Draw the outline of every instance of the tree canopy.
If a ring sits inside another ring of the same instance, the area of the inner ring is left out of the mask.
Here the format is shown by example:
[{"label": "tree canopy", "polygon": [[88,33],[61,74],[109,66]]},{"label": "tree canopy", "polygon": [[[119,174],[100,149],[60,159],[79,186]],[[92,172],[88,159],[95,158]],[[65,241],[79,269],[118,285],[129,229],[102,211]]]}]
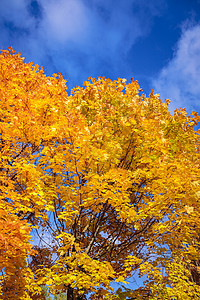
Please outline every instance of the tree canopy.
[{"label": "tree canopy", "polygon": [[[184,108],[176,109],[172,115],[168,108],[169,100],[162,102],[159,96],[153,92],[148,96],[143,94],[137,81],[132,78],[130,84],[124,79],[113,80],[102,78],[90,78],[80,87],[74,88],[68,96],[66,82],[61,75],[45,76],[43,69],[32,63],[24,63],[22,57],[10,48],[0,53],[0,225],[0,299],[45,299],[44,286],[48,287],[49,293],[61,298],[66,294],[67,299],[85,299],[88,294],[93,299],[199,299],[200,291],[199,281],[200,193],[200,146],[199,131],[194,129],[200,120],[197,111],[188,116]],[[135,290],[125,289],[113,290],[112,282],[124,283],[136,272],[148,276],[144,286]]]}]

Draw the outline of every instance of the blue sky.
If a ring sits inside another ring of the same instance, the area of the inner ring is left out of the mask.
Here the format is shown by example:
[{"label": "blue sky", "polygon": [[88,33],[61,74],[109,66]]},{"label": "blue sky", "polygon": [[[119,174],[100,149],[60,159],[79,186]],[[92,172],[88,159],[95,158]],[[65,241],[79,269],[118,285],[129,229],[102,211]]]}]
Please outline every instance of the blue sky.
[{"label": "blue sky", "polygon": [[0,0],[0,49],[5,49],[11,45],[17,52],[21,52],[26,61],[43,66],[46,74],[50,75],[61,72],[64,78],[68,80],[69,94],[71,88],[82,84],[89,76],[93,77],[104,76],[113,80],[119,77],[126,78],[129,82],[131,77],[137,79],[145,94],[149,94],[153,88],[161,95],[161,99],[171,98],[170,108],[172,112],[177,107],[185,107],[189,113],[193,110],[200,112],[200,0]]},{"label": "blue sky", "polygon": [[47,75],[60,72],[68,81],[69,93],[72,87],[80,85],[90,76],[94,77],[103,76],[114,80],[120,77],[125,78],[129,81],[132,76],[138,80],[145,93],[149,94],[154,87],[156,93],[160,93],[162,99],[170,98],[172,102],[170,107],[172,111],[177,107],[186,107],[188,112],[195,110],[200,112],[200,24],[200,0],[194,0],[54,0],[0,0],[0,48],[4,49],[11,46],[29,61],[43,66]]}]

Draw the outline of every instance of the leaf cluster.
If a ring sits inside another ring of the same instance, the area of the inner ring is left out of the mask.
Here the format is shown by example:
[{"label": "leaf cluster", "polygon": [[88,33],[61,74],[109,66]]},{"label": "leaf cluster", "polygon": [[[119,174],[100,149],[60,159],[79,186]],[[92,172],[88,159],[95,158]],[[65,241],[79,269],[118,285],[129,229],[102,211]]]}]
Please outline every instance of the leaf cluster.
[{"label": "leaf cluster", "polygon": [[[169,101],[162,102],[159,96],[152,92],[149,96],[142,94],[138,82],[133,79],[128,84],[124,78],[113,81],[103,78],[89,78],[82,87],[77,87],[72,90],[71,95],[67,94],[66,81],[60,76],[46,77],[44,71],[31,63],[24,63],[20,55],[9,49],[0,53],[0,248],[1,294],[2,299],[43,299],[48,292],[58,298],[66,295],[67,299],[84,299],[88,293],[94,299],[162,299],[197,299],[200,294],[199,281],[199,245],[200,185],[199,168],[200,164],[199,131],[194,129],[200,120],[196,111],[189,115],[181,108],[171,114],[168,108]],[[124,283],[137,271],[148,277],[142,288],[134,291],[128,289],[115,291],[111,287],[112,281]]]}]

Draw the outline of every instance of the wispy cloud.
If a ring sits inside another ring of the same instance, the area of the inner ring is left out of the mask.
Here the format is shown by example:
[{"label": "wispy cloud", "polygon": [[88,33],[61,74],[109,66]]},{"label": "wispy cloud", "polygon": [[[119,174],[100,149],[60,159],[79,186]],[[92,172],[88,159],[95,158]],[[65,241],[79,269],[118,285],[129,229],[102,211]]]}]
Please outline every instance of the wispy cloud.
[{"label": "wispy cloud", "polygon": [[184,25],[181,37],[176,46],[173,59],[162,69],[157,78],[153,80],[153,85],[155,88],[156,92],[160,93],[162,98],[170,98],[172,102],[170,105],[172,110],[178,107],[185,107],[190,112],[193,110],[200,111],[200,24],[195,24],[197,25],[187,27]]},{"label": "wispy cloud", "polygon": [[62,72],[65,78],[69,79],[72,85],[80,84],[90,76],[104,76],[112,78],[113,74],[119,76],[125,76],[130,70],[126,58],[128,51],[138,39],[145,36],[151,29],[152,21],[155,16],[159,16],[163,9],[164,0],[155,0],[151,2],[143,0],[117,0],[113,2],[112,0],[92,0],[88,1],[78,0],[5,0],[0,3],[0,12],[1,48],[5,48],[10,45],[23,54],[27,59],[44,66],[47,73]]},{"label": "wispy cloud", "polygon": [[51,45],[57,43],[64,45],[68,43],[74,42],[74,41],[78,43],[86,38],[87,38],[89,26],[88,11],[80,0],[60,0],[58,1],[46,0],[41,2],[44,12],[43,20],[39,29],[41,37],[47,42],[49,41]]}]

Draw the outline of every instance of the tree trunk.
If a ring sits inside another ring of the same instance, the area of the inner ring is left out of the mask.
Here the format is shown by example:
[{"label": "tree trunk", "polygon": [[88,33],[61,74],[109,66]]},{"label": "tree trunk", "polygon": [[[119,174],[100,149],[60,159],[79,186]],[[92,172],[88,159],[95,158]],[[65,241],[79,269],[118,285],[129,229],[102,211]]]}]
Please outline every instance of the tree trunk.
[{"label": "tree trunk", "polygon": [[67,300],[85,300],[86,298],[86,297],[83,293],[82,295],[77,293],[78,292],[73,289],[74,288],[68,287],[67,292]]},{"label": "tree trunk", "polygon": [[70,287],[68,287],[67,292],[67,300],[75,300],[74,289]]}]

